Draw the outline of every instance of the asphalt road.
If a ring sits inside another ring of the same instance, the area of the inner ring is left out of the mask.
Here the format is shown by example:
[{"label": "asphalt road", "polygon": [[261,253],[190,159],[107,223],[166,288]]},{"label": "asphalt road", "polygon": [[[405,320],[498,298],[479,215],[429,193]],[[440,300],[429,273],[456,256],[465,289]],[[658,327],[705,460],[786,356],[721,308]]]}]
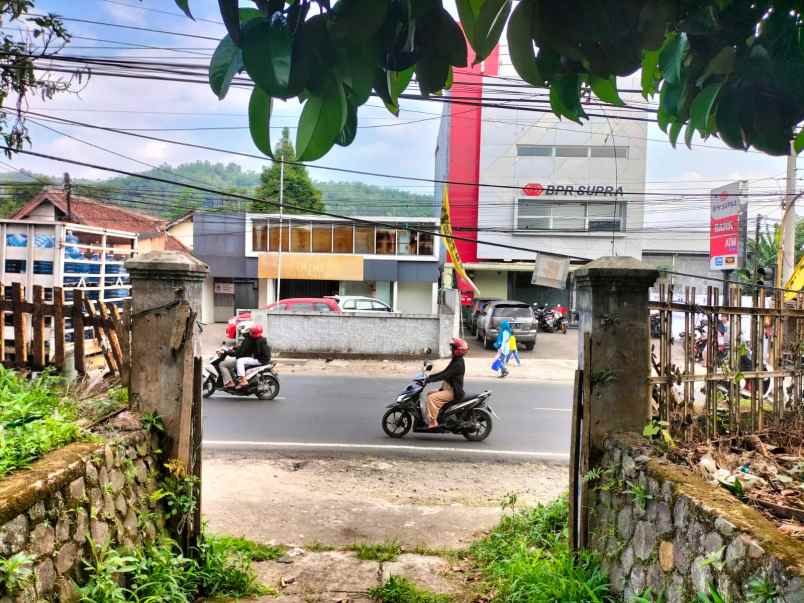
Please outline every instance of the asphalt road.
[{"label": "asphalt road", "polygon": [[457,457],[542,458],[548,460],[564,461],[569,457],[572,384],[552,384],[494,379],[490,380],[466,380],[466,391],[473,392],[489,389],[494,393],[489,401],[499,417],[488,440],[480,443],[467,442],[463,437],[449,434],[408,434],[404,439],[390,439],[381,431],[380,420],[387,404],[391,403],[408,382],[403,378],[280,375],[281,391],[277,400],[264,402],[253,398],[239,398],[220,393],[204,402],[204,444],[206,450],[266,451],[272,450],[444,456]]}]

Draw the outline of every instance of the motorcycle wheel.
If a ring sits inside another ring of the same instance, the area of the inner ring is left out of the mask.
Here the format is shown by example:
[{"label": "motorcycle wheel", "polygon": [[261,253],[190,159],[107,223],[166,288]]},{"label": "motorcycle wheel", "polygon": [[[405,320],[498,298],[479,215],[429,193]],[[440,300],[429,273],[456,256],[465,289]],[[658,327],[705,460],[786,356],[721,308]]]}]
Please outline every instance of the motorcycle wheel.
[{"label": "motorcycle wheel", "polygon": [[257,398],[261,400],[272,400],[277,397],[280,390],[280,385],[277,379],[269,375],[262,378],[257,390],[256,393]]},{"label": "motorcycle wheel", "polygon": [[202,386],[202,394],[203,398],[209,398],[214,394],[216,390],[215,381],[214,377],[208,377],[204,382]]},{"label": "motorcycle wheel", "polygon": [[393,408],[386,411],[383,416],[381,421],[382,429],[388,437],[395,438],[401,438],[407,434],[412,427],[413,421],[411,415],[406,411],[397,408]]},{"label": "motorcycle wheel", "polygon": [[477,442],[485,440],[490,434],[493,427],[493,423],[491,415],[487,411],[480,409],[475,409],[473,412],[472,419],[475,423],[475,429],[464,431],[462,434],[467,440]]}]

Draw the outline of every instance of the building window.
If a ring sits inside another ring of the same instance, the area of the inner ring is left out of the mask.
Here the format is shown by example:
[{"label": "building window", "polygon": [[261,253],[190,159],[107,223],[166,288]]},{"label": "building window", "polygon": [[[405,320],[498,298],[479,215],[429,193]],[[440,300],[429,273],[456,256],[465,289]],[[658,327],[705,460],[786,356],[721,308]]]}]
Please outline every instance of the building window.
[{"label": "building window", "polygon": [[376,255],[395,255],[396,251],[396,231],[392,229],[378,228],[376,230]]},{"label": "building window", "polygon": [[432,256],[434,253],[434,235],[429,232],[418,232],[418,256]]},{"label": "building window", "polygon": [[354,253],[354,230],[352,225],[335,225],[333,231],[334,253],[345,253],[349,254]]},{"label": "building window", "polygon": [[527,199],[518,199],[516,229],[524,231],[535,231],[540,230],[551,231],[600,232],[622,231],[622,224],[623,202],[594,202],[590,201],[549,203]]},{"label": "building window", "polygon": [[553,146],[531,145],[517,145],[517,152],[518,156],[541,157],[549,157],[553,156]]},{"label": "building window", "polygon": [[417,255],[417,231],[402,230],[397,231],[398,241],[398,255]]},{"label": "building window", "polygon": [[291,227],[291,252],[309,253],[311,249],[311,224],[296,224]]},{"label": "building window", "polygon": [[289,243],[290,237],[288,224],[284,224],[280,227],[279,223],[272,223],[269,226],[269,250],[275,252],[280,250],[280,239],[281,241],[281,250],[284,252],[289,250]]},{"label": "building window", "polygon": [[5,262],[5,272],[18,274],[25,273],[26,269],[27,261],[25,260],[7,259]]},{"label": "building window", "polygon": [[375,228],[372,226],[357,226],[355,229],[355,253],[362,254],[367,254],[371,255],[375,254]]},{"label": "building window", "polygon": [[629,148],[624,146],[591,146],[591,158],[611,158],[628,159],[629,152]]},{"label": "building window", "polygon": [[555,146],[555,156],[565,158],[584,158],[589,156],[589,147],[587,146],[573,145]]},{"label": "building window", "polygon": [[254,221],[252,227],[252,247],[253,251],[268,251],[268,225],[267,221]]},{"label": "building window", "polygon": [[333,228],[331,224],[314,224],[312,228],[312,251],[315,253],[332,253],[333,245]]}]

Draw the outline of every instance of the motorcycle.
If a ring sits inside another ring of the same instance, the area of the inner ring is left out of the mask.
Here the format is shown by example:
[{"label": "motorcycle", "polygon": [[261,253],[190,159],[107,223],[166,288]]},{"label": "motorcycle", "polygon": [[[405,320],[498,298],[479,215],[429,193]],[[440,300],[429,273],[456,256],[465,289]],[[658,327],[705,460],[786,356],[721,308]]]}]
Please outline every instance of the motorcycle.
[{"label": "motorcycle", "polygon": [[389,405],[381,420],[382,429],[389,438],[402,438],[412,429],[414,433],[451,433],[464,436],[467,440],[477,442],[485,440],[492,431],[493,421],[492,416],[499,418],[487,401],[492,393],[487,390],[477,394],[465,394],[462,400],[455,400],[444,405],[439,411],[437,427],[429,428],[425,412],[422,407],[422,394],[425,388],[427,374],[432,370],[432,364],[424,360],[423,371],[417,374],[409,385],[400,393],[395,402]]},{"label": "motorcycle", "polygon": [[225,360],[229,352],[229,348],[219,348],[203,370],[202,383],[202,393],[204,398],[209,398],[219,389],[232,395],[245,396],[255,395],[259,400],[273,400],[278,395],[280,388],[277,372],[275,369],[276,363],[272,361],[265,365],[256,366],[246,370],[247,386],[242,388],[230,387],[224,387],[222,374],[219,364]]},{"label": "motorcycle", "polygon": [[567,333],[567,326],[565,317],[561,313],[549,308],[537,308],[534,310],[538,322],[540,331],[549,333],[558,332]]}]

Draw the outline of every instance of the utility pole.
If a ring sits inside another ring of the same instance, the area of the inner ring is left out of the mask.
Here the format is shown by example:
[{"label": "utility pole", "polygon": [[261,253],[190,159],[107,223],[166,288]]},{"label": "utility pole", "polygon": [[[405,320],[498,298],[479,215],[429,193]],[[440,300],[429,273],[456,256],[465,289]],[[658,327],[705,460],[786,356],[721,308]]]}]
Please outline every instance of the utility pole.
[{"label": "utility pole", "polygon": [[[759,257],[758,248],[760,237],[762,215],[758,214],[756,218],[755,233],[755,240],[753,256],[752,285],[756,286],[758,282]],[[754,287],[751,292],[753,293],[757,288]]]},{"label": "utility pole", "polygon": [[277,303],[281,298],[280,294],[281,286],[282,250],[283,250],[283,218],[284,196],[284,172],[285,168],[284,163],[284,154],[280,158],[280,179],[279,202],[279,244],[277,268],[277,279],[276,294],[275,296]]},{"label": "utility pole", "polygon": [[67,207],[67,222],[73,222],[71,191],[71,181],[69,173],[65,172],[63,176],[63,189],[65,196]]},{"label": "utility pole", "polygon": [[789,280],[794,268],[796,251],[795,246],[796,213],[795,209],[796,193],[796,164],[797,156],[791,146],[791,150],[787,157],[787,169],[785,199],[782,207],[784,211],[782,222],[781,244],[778,252],[776,286],[781,287]]}]

